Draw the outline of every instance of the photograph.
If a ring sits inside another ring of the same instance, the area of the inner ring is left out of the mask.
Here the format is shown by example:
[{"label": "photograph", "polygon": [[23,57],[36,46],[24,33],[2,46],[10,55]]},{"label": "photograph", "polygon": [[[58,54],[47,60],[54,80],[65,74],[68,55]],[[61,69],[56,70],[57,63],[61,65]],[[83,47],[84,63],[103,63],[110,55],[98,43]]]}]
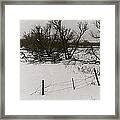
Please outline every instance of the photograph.
[{"label": "photograph", "polygon": [[21,20],[20,23],[20,99],[25,100],[100,100],[100,20]]},{"label": "photograph", "polygon": [[65,1],[13,1],[3,1],[1,4],[1,59],[1,92],[0,103],[1,109],[0,118],[5,119],[82,119],[119,119],[119,54],[119,11],[120,5],[117,0],[93,1],[80,1],[82,0],[74,1],[69,0]]}]

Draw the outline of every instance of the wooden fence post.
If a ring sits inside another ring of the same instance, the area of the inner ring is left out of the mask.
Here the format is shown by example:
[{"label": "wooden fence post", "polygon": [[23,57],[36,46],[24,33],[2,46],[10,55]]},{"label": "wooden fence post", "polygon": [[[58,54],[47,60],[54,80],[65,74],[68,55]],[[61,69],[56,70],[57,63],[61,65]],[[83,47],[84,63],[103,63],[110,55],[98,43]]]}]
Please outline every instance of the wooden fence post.
[{"label": "wooden fence post", "polygon": [[97,81],[98,86],[100,86],[100,85],[97,74],[95,67],[94,69],[95,77]]},{"label": "wooden fence post", "polygon": [[45,85],[44,80],[42,80],[41,88],[42,94],[43,95],[45,95],[44,90],[44,83]]},{"label": "wooden fence post", "polygon": [[72,83],[74,91],[75,89],[75,84],[73,78],[72,79]]}]

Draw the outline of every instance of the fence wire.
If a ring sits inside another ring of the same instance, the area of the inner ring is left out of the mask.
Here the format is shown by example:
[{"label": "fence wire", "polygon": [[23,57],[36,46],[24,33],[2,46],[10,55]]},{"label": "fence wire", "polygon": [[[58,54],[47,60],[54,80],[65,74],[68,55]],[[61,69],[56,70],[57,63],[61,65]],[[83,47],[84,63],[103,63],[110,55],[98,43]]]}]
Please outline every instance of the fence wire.
[{"label": "fence wire", "polygon": [[[71,80],[62,82],[51,83],[47,85],[44,86],[44,90],[45,94],[48,94],[58,92],[69,89],[77,90],[78,89],[90,86],[91,85],[96,85],[96,81],[95,81],[94,75],[88,77],[87,78],[81,79],[76,79],[72,78]],[[35,91],[34,91],[29,95],[40,94],[42,93],[42,86],[40,83],[39,87],[36,88]],[[72,79],[73,79],[75,86],[74,85],[75,89],[73,89],[73,86]],[[61,88],[57,89],[59,86]],[[90,79],[90,78],[94,78],[94,79]],[[57,88],[55,89],[56,86]]]}]

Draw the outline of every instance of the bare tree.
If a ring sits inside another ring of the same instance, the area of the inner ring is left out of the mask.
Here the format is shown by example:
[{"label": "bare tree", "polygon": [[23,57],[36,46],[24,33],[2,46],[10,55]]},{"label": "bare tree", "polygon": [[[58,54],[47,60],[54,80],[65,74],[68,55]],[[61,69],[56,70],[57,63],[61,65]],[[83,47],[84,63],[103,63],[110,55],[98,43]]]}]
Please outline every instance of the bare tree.
[{"label": "bare tree", "polygon": [[72,44],[75,40],[75,33],[72,29],[68,28],[67,28],[63,25],[62,24],[62,20],[53,20],[49,22],[53,25],[53,27],[56,31],[57,36],[59,39],[61,47],[61,51],[64,52],[65,56],[65,58],[66,60],[71,58],[71,51],[69,51],[70,45],[71,42]]},{"label": "bare tree", "polygon": [[88,23],[84,21],[83,21],[79,23],[78,24],[79,32],[77,36],[77,40],[76,38],[75,42],[76,40],[75,45],[76,46],[71,49],[71,53],[72,53],[70,58],[72,58],[74,54],[79,46],[80,41],[86,30],[87,32],[88,28],[88,26],[87,28]]}]

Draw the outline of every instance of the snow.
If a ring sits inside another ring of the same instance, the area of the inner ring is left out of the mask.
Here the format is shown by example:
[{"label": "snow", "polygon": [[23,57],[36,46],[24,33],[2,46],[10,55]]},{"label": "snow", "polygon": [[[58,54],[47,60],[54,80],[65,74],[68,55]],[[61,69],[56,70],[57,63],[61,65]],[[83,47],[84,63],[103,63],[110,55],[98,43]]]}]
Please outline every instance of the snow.
[{"label": "snow", "polygon": [[[65,65],[61,64],[26,64],[21,62],[20,65],[20,84],[21,82],[20,89],[20,98],[23,100],[99,100],[100,98],[100,86],[97,85],[94,74],[86,74],[82,73],[79,69],[78,70],[76,65],[69,65],[66,67]],[[41,81],[44,80],[45,82],[45,95],[42,95],[41,92],[42,87],[41,86]],[[74,81],[75,89],[73,89],[73,88],[72,77]]]}]

